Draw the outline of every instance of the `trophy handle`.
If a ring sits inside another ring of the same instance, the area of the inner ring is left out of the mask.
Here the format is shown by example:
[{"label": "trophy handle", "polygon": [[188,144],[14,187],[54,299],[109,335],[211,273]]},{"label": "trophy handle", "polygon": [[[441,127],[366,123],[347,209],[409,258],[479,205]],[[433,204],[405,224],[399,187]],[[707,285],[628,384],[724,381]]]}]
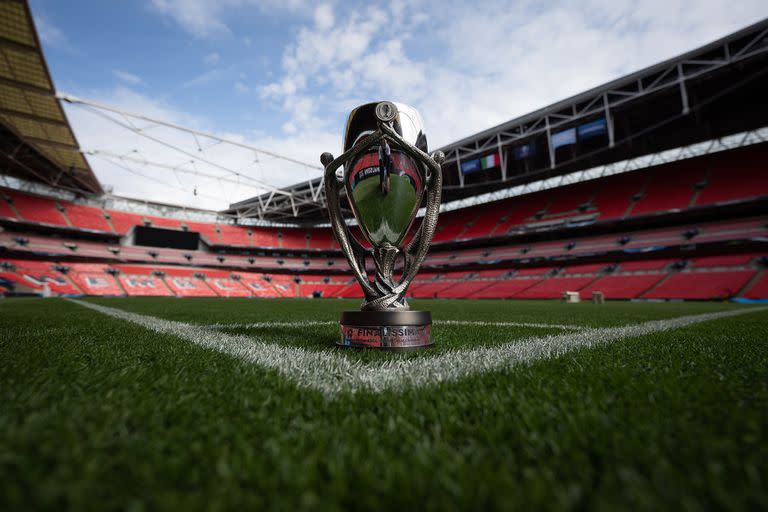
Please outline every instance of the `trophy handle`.
[{"label": "trophy handle", "polygon": [[[365,267],[365,252],[359,242],[352,237],[342,215],[340,205],[339,189],[344,183],[339,184],[336,175],[336,170],[347,160],[355,157],[364,152],[371,145],[379,140],[380,135],[370,144],[362,144],[351,149],[334,160],[332,153],[322,153],[320,162],[325,166],[324,183],[327,205],[332,228],[344,254],[347,259],[355,277],[361,286],[367,301],[373,300],[377,296],[377,292],[368,279]],[[350,242],[354,239],[354,244]]]},{"label": "trophy handle", "polygon": [[[437,151],[430,156],[407,142],[388,124],[381,122],[378,126],[386,137],[397,143],[399,149],[403,150],[418,161],[425,162],[428,172],[423,176],[427,194],[427,198],[424,218],[420,227],[404,251],[405,260],[402,276],[393,292],[404,294],[406,290],[416,275],[428,251],[436,227],[442,191],[442,178],[441,165],[445,158],[443,152]],[[415,254],[411,251],[416,248]]]}]

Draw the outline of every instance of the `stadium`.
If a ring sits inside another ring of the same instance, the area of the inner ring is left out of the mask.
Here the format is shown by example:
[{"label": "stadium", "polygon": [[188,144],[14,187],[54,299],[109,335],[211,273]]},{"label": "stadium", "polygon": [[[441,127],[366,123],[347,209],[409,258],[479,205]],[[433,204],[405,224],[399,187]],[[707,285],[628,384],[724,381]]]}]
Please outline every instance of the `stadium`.
[{"label": "stadium", "polygon": [[[445,154],[441,211],[430,251],[406,295],[414,308],[433,312],[435,347],[419,353],[397,354],[336,349],[341,311],[358,309],[363,294],[330,227],[322,176],[266,190],[218,212],[110,194],[90,167],[93,156],[81,148],[63,106],[76,103],[127,120],[143,116],[61,94],[54,87],[29,5],[21,0],[0,2],[0,296],[2,429],[0,459],[3,509],[309,508],[314,509],[618,508],[757,509],[768,508],[768,386],[768,346],[768,192],[768,18],[720,39],[439,148]],[[393,198],[405,191],[406,174],[393,177]],[[362,239],[348,204],[342,206],[352,229]],[[390,207],[364,215],[385,216]]]}]

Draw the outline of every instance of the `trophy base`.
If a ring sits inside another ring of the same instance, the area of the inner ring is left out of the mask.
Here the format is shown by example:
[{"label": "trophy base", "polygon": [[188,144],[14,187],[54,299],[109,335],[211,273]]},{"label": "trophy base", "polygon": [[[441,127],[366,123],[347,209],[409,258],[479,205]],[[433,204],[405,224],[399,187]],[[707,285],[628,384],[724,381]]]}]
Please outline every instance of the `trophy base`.
[{"label": "trophy base", "polygon": [[403,351],[420,349],[429,347],[433,345],[430,335],[431,329],[431,313],[427,311],[348,311],[341,314],[341,341],[336,343],[338,347],[351,348],[366,348],[378,350]]}]

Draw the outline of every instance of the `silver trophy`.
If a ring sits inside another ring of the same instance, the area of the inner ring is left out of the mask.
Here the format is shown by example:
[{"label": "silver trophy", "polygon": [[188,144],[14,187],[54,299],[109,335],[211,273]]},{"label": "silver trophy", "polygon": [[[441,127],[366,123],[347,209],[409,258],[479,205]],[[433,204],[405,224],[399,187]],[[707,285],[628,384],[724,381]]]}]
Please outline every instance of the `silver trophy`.
[{"label": "silver trophy", "polygon": [[[329,153],[323,153],[321,161],[325,168],[325,189],[330,219],[335,235],[365,296],[361,311],[346,311],[341,316],[342,337],[338,345],[347,347],[401,350],[427,347],[431,345],[431,313],[424,311],[411,311],[406,300],[406,293],[427,253],[436,226],[440,202],[442,182],[441,164],[445,158],[441,151],[429,155],[421,117],[417,110],[410,106],[385,101],[360,105],[349,114],[344,137],[344,153],[336,159]],[[343,188],[362,235],[370,248],[352,234],[342,215],[340,193]],[[425,202],[425,214],[419,229],[411,230],[418,208]],[[373,270],[373,279],[369,278],[368,268]],[[370,257],[373,267],[366,266]]]}]

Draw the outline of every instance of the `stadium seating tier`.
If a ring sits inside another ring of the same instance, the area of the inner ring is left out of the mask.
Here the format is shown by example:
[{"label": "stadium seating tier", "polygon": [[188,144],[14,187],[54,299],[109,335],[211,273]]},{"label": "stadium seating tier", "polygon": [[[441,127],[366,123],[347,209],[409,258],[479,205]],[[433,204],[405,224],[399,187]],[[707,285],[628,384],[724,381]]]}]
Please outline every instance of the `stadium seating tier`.
[{"label": "stadium seating tier", "polygon": [[[764,216],[651,228],[618,229],[616,233],[574,237],[564,230],[560,237],[465,249],[448,245],[459,240],[473,240],[545,229],[555,234],[570,221],[586,223],[649,215],[662,216],[669,211],[738,200],[745,201],[768,196],[768,174],[765,170],[768,143],[550,189],[441,214],[434,244],[410,293],[416,297],[527,298],[556,298],[564,291],[579,291],[585,299],[592,291],[603,291],[609,298],[692,299],[725,298],[741,293],[743,297],[760,298],[765,294],[764,253],[753,247],[768,236],[768,223]],[[327,280],[320,273],[329,269],[347,271],[343,256],[302,255],[305,250],[339,250],[329,228],[276,228],[202,222],[102,209],[90,203],[60,200],[4,188],[0,197],[0,218],[12,219],[0,233],[0,248],[22,258],[47,258],[42,267],[34,263],[3,269],[3,280],[36,291],[44,284],[54,293],[208,296],[287,296],[360,297],[359,287],[346,276]],[[124,235],[141,225],[196,232],[217,249],[183,250],[134,246]],[[717,244],[731,254],[704,254],[696,248],[704,244]],[[53,268],[57,260],[75,259],[64,264],[72,270],[65,273]],[[681,257],[652,257],[658,251],[677,250]],[[314,272],[295,283],[290,271]],[[233,248],[249,248],[260,255],[240,254]],[[276,271],[269,280],[254,270]],[[494,264],[493,270],[477,270],[477,264]],[[95,240],[92,231],[114,233]],[[27,231],[27,223],[41,223],[36,231]],[[299,253],[275,255],[281,248]],[[107,272],[108,267],[120,272],[117,279]],[[585,256],[598,263],[578,264]],[[72,229],[91,232],[78,236]],[[235,270],[241,279],[231,277]]]}]

